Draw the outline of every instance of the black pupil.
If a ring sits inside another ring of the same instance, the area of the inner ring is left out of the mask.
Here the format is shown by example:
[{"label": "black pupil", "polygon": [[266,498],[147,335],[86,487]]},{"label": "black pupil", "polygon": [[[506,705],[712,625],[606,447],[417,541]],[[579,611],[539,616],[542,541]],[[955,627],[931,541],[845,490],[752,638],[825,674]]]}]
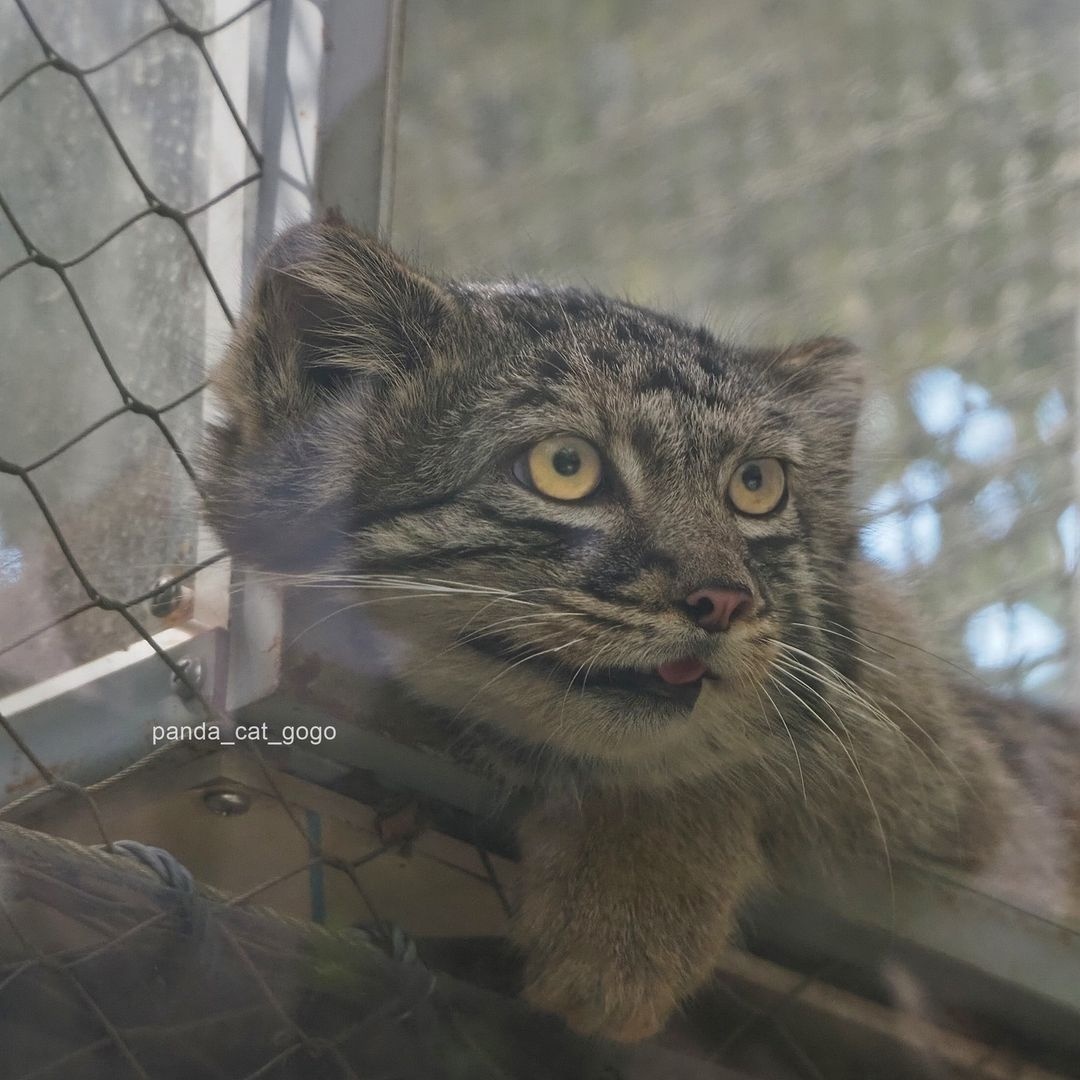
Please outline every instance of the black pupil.
[{"label": "black pupil", "polygon": [[742,472],[742,481],[745,487],[751,491],[757,491],[761,488],[763,481],[763,475],[760,466],[756,465],[747,465]]},{"label": "black pupil", "polygon": [[573,448],[564,446],[558,449],[553,456],[552,463],[554,470],[562,476],[574,476],[581,468],[581,459],[579,453]]}]

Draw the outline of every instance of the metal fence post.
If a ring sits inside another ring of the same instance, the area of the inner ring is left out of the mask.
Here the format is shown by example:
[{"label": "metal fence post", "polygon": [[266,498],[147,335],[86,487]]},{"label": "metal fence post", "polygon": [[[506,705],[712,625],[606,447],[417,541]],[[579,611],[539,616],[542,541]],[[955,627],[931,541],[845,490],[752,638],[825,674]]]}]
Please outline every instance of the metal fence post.
[{"label": "metal fence post", "polygon": [[357,225],[384,236],[389,229],[392,206],[394,155],[404,24],[405,0],[324,0],[325,55],[319,106],[320,115],[316,178],[317,202],[323,208],[336,208]]}]

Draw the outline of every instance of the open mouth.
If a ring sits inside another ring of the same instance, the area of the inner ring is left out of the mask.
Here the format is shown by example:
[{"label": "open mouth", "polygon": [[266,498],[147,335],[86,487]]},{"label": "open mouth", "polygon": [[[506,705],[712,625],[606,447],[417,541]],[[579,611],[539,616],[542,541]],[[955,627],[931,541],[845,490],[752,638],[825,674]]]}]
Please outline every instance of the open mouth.
[{"label": "open mouth", "polygon": [[618,668],[594,669],[587,674],[584,688],[595,689],[607,689],[664,698],[692,707],[700,691],[703,679],[713,677],[705,664],[695,659],[687,658],[665,662],[652,671]]},{"label": "open mouth", "polygon": [[690,657],[666,661],[649,670],[617,667],[571,666],[543,653],[537,653],[534,647],[516,642],[499,634],[487,634],[480,638],[467,639],[468,647],[504,661],[522,663],[565,676],[569,673],[571,686],[584,692],[607,691],[665,699],[692,708],[700,691],[703,678],[717,678],[703,661]]}]

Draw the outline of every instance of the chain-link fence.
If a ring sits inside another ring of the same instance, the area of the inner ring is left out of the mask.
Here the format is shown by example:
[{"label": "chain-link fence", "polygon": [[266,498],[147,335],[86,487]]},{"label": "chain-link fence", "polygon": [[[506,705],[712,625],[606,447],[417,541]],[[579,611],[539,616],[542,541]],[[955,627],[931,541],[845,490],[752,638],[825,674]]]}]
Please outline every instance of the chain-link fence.
[{"label": "chain-link fence", "polygon": [[[139,639],[155,644],[137,612],[153,594],[177,587],[196,573],[196,480],[190,457],[200,426],[205,340],[232,323],[230,305],[206,254],[208,215],[260,180],[261,156],[211,54],[210,46],[267,5],[247,4],[218,26],[192,24],[162,3],[153,22],[143,4],[118,4],[109,19],[86,8],[44,5],[39,16],[21,1],[5,18],[4,71],[19,70],[0,92],[0,117],[8,149],[0,173],[0,207],[4,224],[3,317],[8,328],[0,471],[6,477],[0,560],[5,615],[0,620],[0,690],[14,690]],[[247,166],[239,176],[216,177],[208,154],[222,156],[216,147],[199,149],[209,108],[226,107]]]},{"label": "chain-link fence", "polygon": [[[466,5],[461,11],[419,1],[410,8],[397,191],[398,238],[444,268],[580,277],[756,335],[804,336],[829,327],[858,337],[881,369],[870,411],[867,550],[893,570],[920,573],[919,596],[953,650],[1005,687],[1061,694],[1073,635],[1072,580],[1079,534],[1071,466],[1075,370],[1078,18],[1067,5],[917,4],[911,16],[852,0],[813,11],[787,5],[683,3],[678,19],[649,4]],[[761,1076],[927,1075],[1050,1076],[1059,1064],[990,1023],[959,1007],[944,1016],[900,964],[869,985],[854,966],[769,952],[732,961],[671,1034],[669,1056],[616,1058],[430,973],[386,919],[417,935],[429,963],[502,991],[515,989],[515,962],[496,947],[512,892],[512,852],[485,822],[378,786],[364,769],[336,770],[318,792],[253,745],[222,755],[218,746],[165,746],[135,769],[79,784],[35,748],[35,735],[0,716],[0,731],[35,770],[4,815],[106,849],[100,857],[2,830],[0,1021],[12,1034],[4,1067],[14,1076],[720,1076],[722,1063]],[[0,127],[7,147],[0,165],[0,317],[9,328],[0,378],[0,696],[140,641],[168,668],[191,716],[230,729],[214,693],[160,642],[161,616],[186,612],[183,589],[221,556],[199,537],[191,453],[201,429],[204,362],[231,326],[235,293],[210,251],[237,277],[262,168],[255,102],[241,103],[219,58],[230,35],[262,35],[272,0],[224,5],[126,1],[109,10],[15,0],[0,47]],[[109,859],[132,833],[168,849],[228,897],[194,892],[176,864],[139,850],[166,884]],[[362,920],[382,928],[334,936],[248,908],[255,903],[336,927]]]}]

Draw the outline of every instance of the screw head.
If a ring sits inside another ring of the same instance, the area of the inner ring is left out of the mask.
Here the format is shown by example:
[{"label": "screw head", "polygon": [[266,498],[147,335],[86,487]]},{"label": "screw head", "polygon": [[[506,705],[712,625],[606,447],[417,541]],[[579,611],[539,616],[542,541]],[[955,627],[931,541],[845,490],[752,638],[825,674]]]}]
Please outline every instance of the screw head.
[{"label": "screw head", "polygon": [[236,816],[246,813],[250,808],[251,803],[249,796],[244,793],[227,789],[214,789],[205,793],[203,797],[204,804],[209,811],[221,816]]},{"label": "screw head", "polygon": [[177,661],[177,667],[185,678],[181,678],[175,671],[172,675],[170,680],[173,693],[183,701],[189,701],[195,698],[195,691],[201,689],[204,678],[204,667],[201,660],[189,658],[184,658]]},{"label": "screw head", "polygon": [[183,589],[181,583],[173,581],[168,577],[161,577],[155,583],[154,587],[157,592],[149,599],[148,606],[151,615],[157,618],[164,618],[176,611],[183,599]]}]

